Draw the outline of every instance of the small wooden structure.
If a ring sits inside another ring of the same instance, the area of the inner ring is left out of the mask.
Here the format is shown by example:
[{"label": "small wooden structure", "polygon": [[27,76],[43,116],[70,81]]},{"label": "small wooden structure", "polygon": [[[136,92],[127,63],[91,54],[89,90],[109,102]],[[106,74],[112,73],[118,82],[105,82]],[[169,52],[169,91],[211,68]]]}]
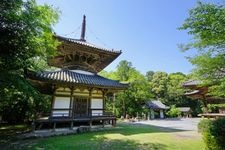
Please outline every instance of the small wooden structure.
[{"label": "small wooden structure", "polygon": [[224,118],[225,117],[225,113],[202,113],[204,114],[200,114],[198,115],[204,118],[217,118],[215,119],[220,118]]},{"label": "small wooden structure", "polygon": [[155,119],[156,115],[155,117],[155,112],[158,112],[159,114],[159,118],[163,119],[164,117],[165,119],[165,114],[164,116],[165,110],[169,109],[169,107],[165,105],[160,101],[158,100],[150,100],[146,102],[146,108],[148,108],[150,110],[148,115],[148,119]]},{"label": "small wooden structure", "polygon": [[201,82],[198,80],[190,80],[188,81],[187,81],[183,83],[183,87],[187,88],[188,89],[186,93],[185,94],[185,95],[195,99],[199,99],[203,100],[204,105],[206,106],[208,104],[214,104],[225,103],[225,99],[218,97],[212,96],[208,94],[208,88],[210,87],[205,86],[201,86]]},{"label": "small wooden structure", "polygon": [[120,83],[116,81],[105,78],[97,74],[98,72],[102,70],[121,54],[121,51],[117,51],[105,49],[86,42],[85,36],[86,19],[84,15],[82,27],[81,38],[79,39],[73,39],[56,35],[56,38],[62,43],[58,48],[58,55],[48,59],[49,65],[59,68],[57,71],[34,72],[28,71],[27,76],[34,86],[42,93],[52,95],[52,103],[51,114],[45,118],[40,118],[35,121],[36,124],[51,123],[55,128],[57,123],[70,123],[71,129],[74,125],[74,123],[84,124],[88,124],[91,126],[93,122],[100,122],[104,125],[105,122],[109,122],[114,126],[116,123],[116,117],[110,112],[106,112],[105,108],[106,104],[105,100],[108,94],[111,94],[126,89],[129,85]]},{"label": "small wooden structure", "polygon": [[207,116],[211,117],[215,117],[220,116],[220,117],[225,116],[222,114],[221,116],[221,113],[225,113],[224,112],[222,107],[220,111],[219,109],[219,113],[210,113],[209,114],[207,105],[210,104],[223,104],[225,103],[225,99],[219,97],[215,97],[208,94],[208,88],[210,87],[205,86],[201,86],[201,82],[197,80],[190,80],[183,83],[183,86],[188,89],[186,93],[184,94],[194,99],[198,99],[202,100],[203,104],[204,104],[205,110],[204,114],[199,114],[202,116],[207,117]]},{"label": "small wooden structure", "polygon": [[191,112],[192,112],[190,107],[177,107],[177,109],[181,112],[181,116],[184,117],[189,117],[187,118],[191,117]]}]

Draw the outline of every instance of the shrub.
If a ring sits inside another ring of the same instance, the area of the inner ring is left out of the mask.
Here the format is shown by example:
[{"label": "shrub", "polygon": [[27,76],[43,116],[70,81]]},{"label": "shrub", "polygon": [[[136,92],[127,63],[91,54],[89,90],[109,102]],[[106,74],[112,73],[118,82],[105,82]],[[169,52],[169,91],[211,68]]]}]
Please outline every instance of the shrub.
[{"label": "shrub", "polygon": [[171,117],[177,117],[181,115],[181,113],[179,109],[175,107],[177,106],[173,105],[172,105],[170,109],[167,113],[168,116]]},{"label": "shrub", "polygon": [[202,119],[198,124],[198,132],[203,133],[204,131],[205,133],[208,128],[209,128],[210,124],[212,124],[212,120],[206,119]]},{"label": "shrub", "polygon": [[207,122],[208,121],[203,121],[208,125],[200,125],[204,123],[203,122],[198,125],[201,126],[203,137],[203,139],[206,145],[206,149],[209,150],[224,150],[225,148],[225,118],[222,119],[219,119]]}]

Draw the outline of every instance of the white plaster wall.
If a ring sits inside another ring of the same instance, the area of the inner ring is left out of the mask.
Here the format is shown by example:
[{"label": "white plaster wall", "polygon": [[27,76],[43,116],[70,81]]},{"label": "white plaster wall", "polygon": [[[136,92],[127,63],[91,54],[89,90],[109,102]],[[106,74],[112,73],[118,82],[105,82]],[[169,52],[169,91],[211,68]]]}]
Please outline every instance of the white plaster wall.
[{"label": "white plaster wall", "polygon": [[[103,109],[103,100],[101,99],[91,99],[91,109]],[[103,111],[101,110],[92,110],[92,116],[99,116],[103,115]]]},{"label": "white plaster wall", "polygon": [[164,118],[164,114],[163,110],[160,110],[160,118],[163,119]]},{"label": "white plaster wall", "polygon": [[[53,108],[65,109],[69,109],[70,105],[70,97],[55,97],[54,105]],[[56,110],[58,111],[53,111],[53,115],[54,117],[61,116],[69,116],[69,110],[64,110],[60,111],[62,110]]]}]

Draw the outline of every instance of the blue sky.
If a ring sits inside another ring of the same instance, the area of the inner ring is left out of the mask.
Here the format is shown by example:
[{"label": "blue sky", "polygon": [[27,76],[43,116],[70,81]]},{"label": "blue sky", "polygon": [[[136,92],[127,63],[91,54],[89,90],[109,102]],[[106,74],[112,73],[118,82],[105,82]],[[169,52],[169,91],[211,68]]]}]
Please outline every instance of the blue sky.
[{"label": "blue sky", "polygon": [[197,1],[195,0],[54,0],[56,1],[48,0],[36,0],[40,4],[46,3],[53,6],[61,11],[61,16],[58,24],[54,28],[55,32],[60,35],[75,38],[80,38],[80,28],[83,14],[86,14],[87,24],[86,39],[87,41],[96,45],[110,49],[121,50],[123,53],[112,63],[104,70],[110,71],[115,69],[120,60],[126,60],[131,61],[133,66],[144,74],[149,70],[156,71],[164,71],[168,73],[177,72],[189,73],[193,67],[187,60],[185,57],[193,54],[193,52],[183,53],[179,50],[177,44],[186,43],[192,39],[185,31],[181,31],[177,29],[184,21],[188,14],[188,10],[195,6]]}]

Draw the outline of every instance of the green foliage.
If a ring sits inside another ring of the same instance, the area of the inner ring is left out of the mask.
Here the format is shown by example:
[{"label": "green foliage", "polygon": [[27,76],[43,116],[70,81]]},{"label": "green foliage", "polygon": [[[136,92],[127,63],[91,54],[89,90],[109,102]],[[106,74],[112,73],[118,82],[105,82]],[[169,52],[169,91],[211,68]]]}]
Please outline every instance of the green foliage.
[{"label": "green foliage", "polygon": [[0,113],[2,116],[4,121],[6,121],[10,123],[16,123],[26,121],[30,121],[30,120],[35,118],[40,113],[47,113],[49,109],[50,105],[50,101],[49,97],[42,95],[35,90],[29,83],[27,80],[22,77],[21,77],[16,74],[14,75],[10,74],[10,76],[0,76],[1,79],[8,81],[8,82],[9,83],[4,83],[0,86],[5,88],[0,89],[1,90],[0,95]]},{"label": "green foliage", "polygon": [[185,90],[182,86],[182,82],[183,84],[186,80],[187,82],[187,77],[182,73],[171,73],[173,74],[169,74],[168,79],[167,88],[167,92],[170,97],[176,97],[184,95],[185,91]]},{"label": "green foliage", "polygon": [[32,119],[39,112],[45,111],[45,108],[49,106],[45,98],[40,95],[30,84],[24,77],[24,72],[28,69],[39,70],[47,67],[46,62],[48,57],[52,57],[56,53],[56,49],[59,43],[54,37],[52,29],[52,25],[56,23],[58,19],[58,12],[47,5],[41,6],[36,4],[35,0],[30,0],[26,1],[20,0],[2,0],[0,7],[0,71],[0,115],[3,115],[3,118],[9,122],[15,122]]},{"label": "green foliage", "polygon": [[225,104],[208,104],[207,107],[209,112],[215,112],[213,113],[217,112],[218,114],[219,108],[225,108]]},{"label": "green foliage", "polygon": [[152,73],[150,70],[150,78],[147,76],[149,76],[147,73],[146,78],[151,79],[149,82],[151,91],[155,99],[159,99],[160,100],[165,104],[169,106],[171,105],[175,105],[180,107],[185,106],[191,107],[192,111],[192,115],[195,116],[199,113],[201,112],[200,106],[201,104],[199,101],[190,99],[186,96],[185,95],[185,90],[182,84],[190,78],[184,74],[179,72],[175,73],[168,74],[164,72],[155,72],[152,76],[151,72]]},{"label": "green foliage", "polygon": [[34,0],[27,1],[25,2],[21,0],[3,0],[0,7],[1,14],[0,15],[0,51],[0,71],[3,72],[3,71],[16,70],[23,68],[37,68],[35,61],[37,58],[46,60],[46,58],[55,54],[55,50],[58,43],[53,36],[52,28],[52,24],[57,22],[58,17],[58,13],[49,6],[46,5],[42,6],[38,6]]},{"label": "green foliage", "polygon": [[203,126],[205,127],[203,131],[203,139],[206,145],[206,149],[209,150],[223,150],[225,146],[225,142],[224,144],[225,138],[225,120],[224,118],[222,119],[218,119],[211,121],[209,121],[207,126]]},{"label": "green foliage", "polygon": [[158,72],[148,71],[145,77],[132,66],[131,62],[128,62],[124,60],[119,63],[115,72],[110,72],[102,71],[100,74],[106,77],[117,80],[129,82],[129,88],[126,90],[117,94],[116,95],[116,111],[118,116],[123,115],[129,114],[131,116],[136,116],[138,111],[140,115],[144,111],[143,106],[146,100],[153,99],[157,98],[167,105],[188,106],[193,110],[193,116],[196,116],[199,112],[199,102],[196,100],[192,100],[184,96],[185,91],[182,85],[184,81],[188,80],[185,74],[180,73],[176,73],[168,74],[164,72]]},{"label": "green foliage", "polygon": [[146,100],[155,99],[159,99],[167,105],[186,106],[190,106],[193,111],[193,116],[196,116],[201,111],[200,106],[201,104],[196,100],[192,100],[188,98],[184,95],[185,91],[182,85],[184,81],[188,80],[188,77],[186,75],[179,72],[175,73],[168,74],[164,72],[158,72],[148,71],[145,76],[144,76],[132,66],[131,62],[123,61],[121,61],[117,67],[117,71],[111,72],[102,71],[100,74],[106,77],[111,79],[129,82],[129,88],[126,90],[117,94],[116,95],[116,111],[118,116],[128,114],[131,116],[136,116],[137,111],[140,114],[146,110],[142,108]]},{"label": "green foliage", "polygon": [[154,71],[149,71],[145,73],[147,74],[146,75],[147,79],[149,82],[153,79]]},{"label": "green foliage", "polygon": [[168,116],[174,118],[172,117],[177,117],[181,115],[181,113],[179,109],[175,107],[177,106],[173,105],[172,105],[170,109],[167,113]]},{"label": "green foliage", "polygon": [[131,71],[135,69],[132,67],[132,63],[125,60],[121,60],[123,61],[120,61],[118,66],[117,67],[117,73],[116,73],[119,80],[122,81],[128,81],[130,77],[128,76],[131,75]]},{"label": "green foliage", "polygon": [[150,86],[153,93],[155,94],[156,98],[165,98],[166,96],[167,90],[168,74],[164,72],[155,72],[153,76],[151,81],[150,82]]},{"label": "green foliage", "polygon": [[197,6],[189,11],[189,17],[185,20],[184,24],[179,28],[183,30],[187,30],[189,34],[193,36],[193,41],[181,47],[184,50],[195,49],[199,50],[198,51],[197,55],[188,60],[195,66],[194,73],[199,79],[203,81],[203,85],[210,86],[210,94],[215,96],[224,97],[225,81],[224,75],[225,57],[224,53],[225,43],[225,23],[224,19],[225,15],[225,8],[224,4],[218,4],[204,3],[198,2]]},{"label": "green foliage", "polygon": [[210,125],[211,127],[212,121],[213,120],[207,119],[202,119],[198,124],[198,132],[203,133],[207,131],[209,127]]},{"label": "green foliage", "polygon": [[[168,78],[167,87],[167,105],[172,105],[176,104],[178,106],[182,106],[187,104],[187,102],[191,103],[191,101],[183,94],[185,94],[185,90],[182,85],[184,82],[188,80],[185,74],[179,72],[177,73],[173,73],[169,74]],[[190,104],[187,105],[190,106]]]},{"label": "green foliage", "polygon": [[152,95],[150,91],[150,88],[146,78],[138,71],[133,67],[132,68],[132,63],[125,60],[122,60],[117,67],[117,70],[114,72],[110,72],[102,71],[100,74],[106,77],[124,82],[129,82],[129,87],[127,90],[120,92],[116,94],[116,103],[115,101],[116,113],[119,118],[122,114],[125,118],[126,114],[128,114],[131,116],[136,116],[137,112],[142,112],[143,110],[142,108],[145,100],[148,100]]},{"label": "green foliage", "polygon": [[191,42],[191,46],[196,47],[201,47],[216,46],[222,44],[224,44],[225,35],[224,34],[225,30],[224,28],[225,24],[224,20],[225,16],[225,8],[223,4],[221,5],[217,5],[210,3],[205,3],[198,2],[198,5],[194,8],[189,11],[189,16],[185,21],[185,22],[180,29],[188,30],[189,34],[193,35],[196,40],[192,43]]}]

